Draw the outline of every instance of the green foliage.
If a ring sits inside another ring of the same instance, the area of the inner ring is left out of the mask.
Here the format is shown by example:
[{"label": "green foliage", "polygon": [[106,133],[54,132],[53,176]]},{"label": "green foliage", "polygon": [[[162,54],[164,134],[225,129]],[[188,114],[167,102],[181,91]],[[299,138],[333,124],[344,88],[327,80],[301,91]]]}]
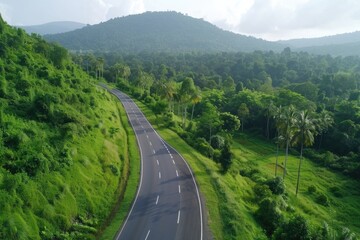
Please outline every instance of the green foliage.
[{"label": "green foliage", "polygon": [[232,163],[232,153],[230,147],[230,143],[226,142],[224,146],[221,150],[221,152],[218,160],[220,163],[224,172],[228,171]]},{"label": "green foliage", "polygon": [[278,228],[274,234],[274,239],[285,240],[310,240],[311,238],[310,229],[308,224],[306,220],[303,216],[299,215],[297,215],[293,217],[286,223],[282,224],[282,225],[279,229]]},{"label": "green foliage", "polygon": [[316,193],[317,191],[317,189],[315,185],[311,185],[309,186],[308,187],[308,193],[313,194],[311,193]]},{"label": "green foliage", "polygon": [[320,192],[316,197],[316,202],[324,206],[329,206],[329,200],[327,196],[323,193]]},{"label": "green foliage", "polygon": [[[0,40],[0,55],[3,54],[0,61],[0,235],[0,239],[92,239],[111,211],[116,198],[124,191],[123,181],[127,179],[129,167],[127,135],[119,119],[118,107],[105,91],[95,86],[95,81],[70,61],[67,50],[57,45],[47,43],[36,35],[28,36],[20,29],[11,28],[0,20],[1,29]],[[101,129],[96,127],[100,122],[103,129],[109,129],[111,137],[102,133]],[[120,159],[119,154],[127,156]]]},{"label": "green foliage", "polygon": [[285,191],[285,185],[282,178],[278,176],[274,178],[267,181],[266,183],[269,187],[273,194],[280,195],[284,193]]},{"label": "green foliage", "polygon": [[265,230],[268,236],[271,236],[276,229],[278,227],[282,220],[281,213],[279,209],[278,210],[277,202],[274,200],[270,198],[265,198],[261,202],[260,201],[259,208],[256,212],[256,217],[259,222]]}]

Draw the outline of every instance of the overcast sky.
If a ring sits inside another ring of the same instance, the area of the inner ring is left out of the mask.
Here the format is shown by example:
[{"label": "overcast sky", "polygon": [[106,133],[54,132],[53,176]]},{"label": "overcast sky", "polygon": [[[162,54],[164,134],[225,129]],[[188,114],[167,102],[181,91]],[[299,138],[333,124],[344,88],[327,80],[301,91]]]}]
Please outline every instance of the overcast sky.
[{"label": "overcast sky", "polygon": [[355,0],[0,0],[0,12],[4,19],[11,25],[33,25],[56,21],[74,21],[91,24],[95,24],[116,17],[148,11],[161,11],[172,10],[184,13],[197,18],[202,18],[224,29],[239,33],[258,37],[269,40],[273,40],[330,35],[360,30],[360,0]]}]

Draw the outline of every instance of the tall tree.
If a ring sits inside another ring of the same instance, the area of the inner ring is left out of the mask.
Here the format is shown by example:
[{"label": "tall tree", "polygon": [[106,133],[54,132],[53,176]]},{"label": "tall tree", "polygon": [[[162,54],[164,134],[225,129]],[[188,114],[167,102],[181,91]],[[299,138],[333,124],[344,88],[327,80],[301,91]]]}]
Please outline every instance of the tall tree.
[{"label": "tall tree", "polygon": [[192,93],[191,97],[192,107],[191,118],[191,122],[193,119],[194,112],[195,106],[196,104],[200,102],[202,98],[201,94],[200,89],[196,88],[196,90]]},{"label": "tall tree", "polygon": [[238,109],[238,117],[240,118],[241,122],[241,129],[243,133],[244,128],[244,124],[246,119],[250,114],[249,110],[246,104],[247,103],[241,103]]},{"label": "tall tree", "polygon": [[[279,153],[279,146],[281,142],[282,138],[280,136],[279,130],[277,127],[276,132],[276,146],[277,144],[276,151],[276,157],[275,172],[275,176],[277,176],[278,159]],[[281,120],[280,119],[282,112],[282,108],[280,105],[279,107],[273,106],[275,107],[271,110],[271,114],[275,120],[276,124],[277,123]]]},{"label": "tall tree", "polygon": [[192,96],[196,90],[196,88],[194,84],[193,79],[189,77],[186,77],[183,81],[181,85],[181,87],[179,91],[181,97],[181,101],[183,109],[183,113],[182,122],[183,127],[185,127],[186,120],[187,116],[187,108]]},{"label": "tall tree", "polygon": [[283,174],[283,178],[285,178],[287,171],[287,167],[288,151],[293,135],[293,131],[296,109],[291,105],[287,107],[283,109],[283,110],[278,118],[277,127],[279,130],[280,135],[284,140],[286,147],[285,157]]},{"label": "tall tree", "polygon": [[296,188],[296,196],[298,193],[300,178],[301,167],[303,160],[303,146],[311,146],[314,142],[314,137],[316,133],[316,127],[315,120],[311,115],[311,114],[308,110],[304,110],[297,114],[294,123],[294,135],[292,141],[296,144],[300,144],[300,159],[298,168],[298,172]]}]

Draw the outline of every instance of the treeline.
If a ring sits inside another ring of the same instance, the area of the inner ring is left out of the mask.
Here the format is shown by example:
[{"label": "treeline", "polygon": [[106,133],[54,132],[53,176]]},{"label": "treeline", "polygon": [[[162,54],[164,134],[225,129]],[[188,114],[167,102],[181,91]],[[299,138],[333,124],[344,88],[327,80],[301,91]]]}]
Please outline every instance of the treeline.
[{"label": "treeline", "polygon": [[[307,144],[303,152],[305,156],[322,165],[342,172],[356,178],[360,176],[359,146],[360,142],[360,93],[359,89],[360,79],[360,57],[345,57],[317,56],[304,53],[293,53],[288,47],[279,54],[272,52],[202,54],[145,54],[124,56],[113,54],[98,54],[97,58],[104,62],[106,67],[103,75],[108,81],[117,83],[120,87],[134,86],[136,94],[158,106],[162,100],[168,103],[168,108],[161,111],[165,112],[170,111],[181,118],[182,135],[189,135],[193,146],[201,144],[212,145],[211,137],[221,132],[228,133],[220,116],[226,114],[241,120],[241,129],[256,132],[271,140],[275,140],[286,148],[286,142],[279,133],[279,125],[275,122],[282,113],[276,113],[276,109],[285,109],[293,104],[297,116],[303,111],[307,111],[317,128],[312,132],[314,138],[311,144]],[[300,150],[301,144],[295,145],[294,135],[296,131],[294,129],[295,120],[291,120],[290,136],[292,140],[288,144],[292,151]],[[192,89],[186,94],[180,89],[185,82],[193,82]],[[86,59],[90,55],[77,55],[75,60],[81,64],[80,59]],[[207,146],[198,146],[197,148],[210,149],[208,155],[212,155],[213,150]],[[212,118],[210,125],[205,122]],[[96,64],[91,68],[96,70]]]}]

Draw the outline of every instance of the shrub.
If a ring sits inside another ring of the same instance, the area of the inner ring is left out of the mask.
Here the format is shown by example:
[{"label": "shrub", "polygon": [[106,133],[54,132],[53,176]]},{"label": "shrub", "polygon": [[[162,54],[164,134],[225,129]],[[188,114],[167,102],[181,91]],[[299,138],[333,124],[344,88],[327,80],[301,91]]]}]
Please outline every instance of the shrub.
[{"label": "shrub", "polygon": [[317,189],[315,185],[310,185],[308,188],[308,193],[312,194],[313,193],[317,192]]},{"label": "shrub", "polygon": [[269,189],[268,185],[260,184],[256,184],[253,189],[253,190],[255,194],[255,199],[258,201],[260,201],[271,196],[272,194],[271,190]]},{"label": "shrub", "polygon": [[270,198],[266,198],[261,201],[259,208],[256,212],[255,214],[258,221],[265,230],[267,235],[271,236],[275,230],[279,225],[282,219],[282,216],[280,210],[278,209],[276,201]]},{"label": "shrub", "polygon": [[335,197],[342,197],[342,194],[340,188],[338,186],[334,186],[330,188],[330,192],[332,192]]},{"label": "shrub", "polygon": [[327,196],[325,194],[321,193],[319,193],[319,194],[316,198],[316,202],[324,206],[328,206],[329,205],[329,201]]},{"label": "shrub", "polygon": [[269,187],[272,192],[277,195],[280,195],[284,193],[285,191],[285,186],[282,178],[278,176],[274,178],[267,181],[266,183]]},{"label": "shrub", "polygon": [[211,138],[211,146],[215,149],[221,149],[223,148],[225,144],[225,140],[222,136],[218,135],[213,135]]},{"label": "shrub", "polygon": [[303,216],[299,215],[296,215],[289,220],[289,222],[285,223],[280,227],[278,228],[274,234],[274,239],[283,240],[309,240],[311,239],[309,226],[306,220]]}]

